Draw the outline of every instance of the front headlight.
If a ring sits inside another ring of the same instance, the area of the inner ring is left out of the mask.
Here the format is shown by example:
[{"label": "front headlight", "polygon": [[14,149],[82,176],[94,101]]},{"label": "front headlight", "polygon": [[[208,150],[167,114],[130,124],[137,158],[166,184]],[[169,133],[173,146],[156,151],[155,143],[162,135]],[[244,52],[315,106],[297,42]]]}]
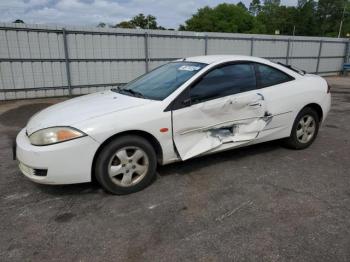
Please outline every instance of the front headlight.
[{"label": "front headlight", "polygon": [[53,128],[48,128],[40,130],[35,132],[29,136],[29,139],[32,145],[35,145],[40,146],[53,144],[61,142],[66,141],[85,136],[86,134],[76,129],[69,127],[51,127]]}]

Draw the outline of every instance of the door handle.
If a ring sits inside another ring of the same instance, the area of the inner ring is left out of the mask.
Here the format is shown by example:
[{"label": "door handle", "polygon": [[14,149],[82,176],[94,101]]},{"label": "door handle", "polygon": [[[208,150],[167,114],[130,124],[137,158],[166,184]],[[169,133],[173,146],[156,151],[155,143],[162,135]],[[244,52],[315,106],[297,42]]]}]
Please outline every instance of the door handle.
[{"label": "door handle", "polygon": [[261,107],[262,106],[260,102],[255,102],[248,105],[252,107],[257,107],[257,106]]}]

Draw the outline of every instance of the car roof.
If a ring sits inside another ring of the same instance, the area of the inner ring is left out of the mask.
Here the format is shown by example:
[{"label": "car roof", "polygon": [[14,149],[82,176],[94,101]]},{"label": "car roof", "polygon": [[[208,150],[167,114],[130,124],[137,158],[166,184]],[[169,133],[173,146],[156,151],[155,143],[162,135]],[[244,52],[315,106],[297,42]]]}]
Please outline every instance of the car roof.
[{"label": "car roof", "polygon": [[208,55],[206,56],[200,56],[190,57],[183,59],[186,61],[202,63],[209,64],[220,62],[239,61],[243,60],[246,61],[251,61],[258,62],[267,63],[271,62],[265,59],[251,56],[235,55]]},{"label": "car roof", "polygon": [[286,67],[273,62],[267,59],[257,57],[240,55],[207,55],[205,56],[198,56],[185,58],[176,60],[177,61],[184,61],[200,63],[209,64],[207,65],[214,64],[219,64],[227,62],[242,61],[248,61],[260,63],[271,66],[280,70],[290,75],[295,78],[299,78],[303,76],[302,75]]}]

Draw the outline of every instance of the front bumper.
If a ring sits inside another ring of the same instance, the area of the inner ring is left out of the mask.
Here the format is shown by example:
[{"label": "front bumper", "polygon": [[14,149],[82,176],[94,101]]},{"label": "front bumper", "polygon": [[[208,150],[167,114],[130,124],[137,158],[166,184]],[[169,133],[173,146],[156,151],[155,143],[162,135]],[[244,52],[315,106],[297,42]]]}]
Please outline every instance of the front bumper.
[{"label": "front bumper", "polygon": [[323,120],[325,120],[325,119],[328,115],[329,111],[330,113],[332,101],[331,93],[330,93],[326,96],[325,101],[324,105],[325,103],[324,115]]},{"label": "front bumper", "polygon": [[[45,146],[35,146],[31,145],[29,139],[25,133],[25,129],[22,129],[16,139],[16,156],[20,164],[20,169],[23,174],[31,180],[38,183],[47,184],[68,184],[88,182],[91,181],[91,169],[94,156],[100,144],[90,137],[86,136],[81,138],[56,144]],[[45,170],[47,171],[46,175],[39,175],[35,173],[35,170]]]}]

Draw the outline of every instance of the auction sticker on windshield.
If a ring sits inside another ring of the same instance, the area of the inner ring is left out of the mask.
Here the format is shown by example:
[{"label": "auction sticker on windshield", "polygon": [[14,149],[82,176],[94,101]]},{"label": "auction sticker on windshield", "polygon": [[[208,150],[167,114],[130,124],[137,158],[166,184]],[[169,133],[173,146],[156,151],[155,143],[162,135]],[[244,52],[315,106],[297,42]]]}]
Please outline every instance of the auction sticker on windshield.
[{"label": "auction sticker on windshield", "polygon": [[202,68],[198,66],[194,66],[184,65],[180,67],[179,66],[178,70],[185,71],[197,71]]}]

